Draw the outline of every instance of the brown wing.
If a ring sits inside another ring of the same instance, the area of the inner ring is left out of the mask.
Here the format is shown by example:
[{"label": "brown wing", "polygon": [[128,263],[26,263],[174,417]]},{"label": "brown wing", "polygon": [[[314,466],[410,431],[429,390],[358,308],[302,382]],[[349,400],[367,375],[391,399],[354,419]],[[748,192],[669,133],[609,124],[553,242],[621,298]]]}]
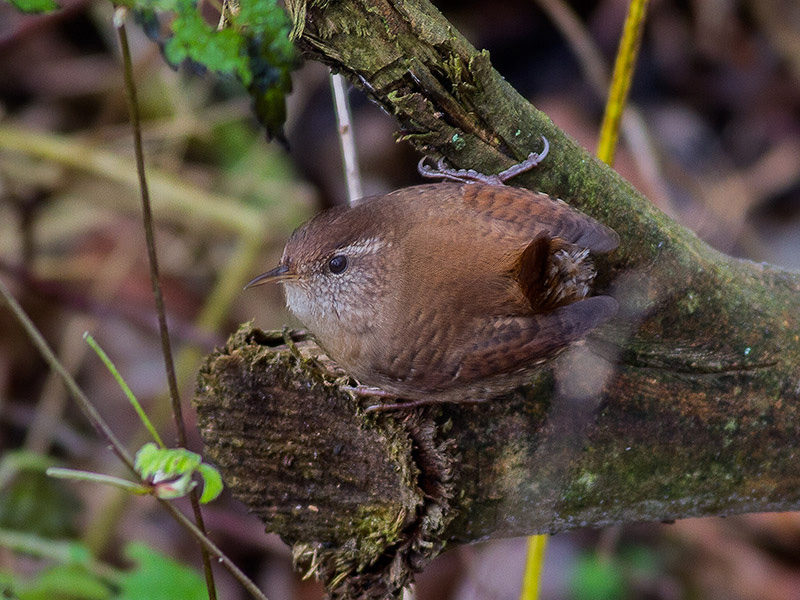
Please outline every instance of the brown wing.
[{"label": "brown wing", "polygon": [[477,216],[500,221],[523,236],[534,239],[542,232],[596,252],[607,252],[617,247],[619,243],[619,238],[616,232],[584,214],[570,207],[565,203],[546,194],[508,186],[499,186],[479,184],[439,184],[437,185],[460,186],[461,201]]},{"label": "brown wing", "polygon": [[[546,194],[509,186],[474,183],[438,183],[402,188],[387,195],[369,199],[375,202],[380,202],[402,213],[402,220],[408,221],[412,214],[432,226],[457,224],[463,228],[471,219],[476,232],[500,225],[504,236],[512,235],[522,240],[530,241],[542,234],[560,238],[568,242],[597,253],[608,252],[619,245],[619,237],[614,231],[563,202]],[[365,205],[368,201],[362,201],[357,207]]]},{"label": "brown wing", "polygon": [[592,329],[606,321],[616,313],[618,306],[613,298],[606,296],[597,296],[582,300],[546,313],[523,317],[498,318],[479,325],[468,339],[481,341],[453,358],[458,365],[458,380],[462,383],[480,380],[494,375],[516,371],[533,365],[552,356],[567,345],[580,339]]}]

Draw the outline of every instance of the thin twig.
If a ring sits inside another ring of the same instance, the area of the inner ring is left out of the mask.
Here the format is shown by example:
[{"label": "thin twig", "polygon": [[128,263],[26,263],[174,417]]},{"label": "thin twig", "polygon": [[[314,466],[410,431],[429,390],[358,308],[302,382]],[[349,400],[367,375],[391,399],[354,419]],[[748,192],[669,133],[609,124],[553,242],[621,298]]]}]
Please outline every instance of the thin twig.
[{"label": "thin twig", "polygon": [[193,523],[171,503],[165,500],[159,500],[163,507],[172,515],[174,519],[193,535],[202,546],[205,551],[214,556],[251,595],[258,600],[268,600],[265,594],[258,589],[254,582],[250,579],[223,553],[221,549],[217,546]]},{"label": "thin twig", "polygon": [[166,447],[157,431],[145,412],[143,408],[122,376],[116,366],[107,354],[87,331],[82,334],[87,343],[101,360],[120,387],[142,423],[160,447],[164,448]]},{"label": "thin twig", "polygon": [[347,96],[347,82],[340,74],[331,72],[330,76],[335,108],[340,145],[344,167],[348,196],[348,202],[351,206],[356,203],[363,195],[361,180],[353,131],[351,113]]},{"label": "thin twig", "polygon": [[121,489],[129,493],[141,495],[150,493],[153,486],[148,486],[141,483],[128,480],[117,477],[94,472],[56,467],[49,467],[46,472],[47,476],[55,478],[64,479],[74,481],[85,481],[107,485]]},{"label": "thin twig", "polygon": [[[126,93],[134,140],[134,147],[143,213],[143,219],[153,295],[155,301],[160,333],[161,343],[173,416],[177,434],[178,447],[186,447],[187,439],[180,400],[160,280],[155,242],[153,219],[145,168],[141,134],[141,127],[135,82],[134,82],[131,56],[124,21],[127,14],[127,7],[118,7],[114,14],[113,22],[118,34],[122,54]],[[210,600],[216,600],[216,590],[210,558],[206,549],[202,546],[201,551],[207,587]],[[196,523],[201,531],[206,533],[197,491],[193,489],[189,496]]]},{"label": "thin twig", "polygon": [[136,88],[132,76],[132,65],[126,30],[123,20],[128,10],[120,6],[114,16],[114,22],[121,46],[127,96],[134,141],[134,147],[143,213],[143,219],[153,295],[155,301],[168,385],[177,435],[177,444],[182,447],[186,447],[186,435],[173,361],[159,272],[157,253],[155,245],[153,219],[144,161],[140,121]]}]

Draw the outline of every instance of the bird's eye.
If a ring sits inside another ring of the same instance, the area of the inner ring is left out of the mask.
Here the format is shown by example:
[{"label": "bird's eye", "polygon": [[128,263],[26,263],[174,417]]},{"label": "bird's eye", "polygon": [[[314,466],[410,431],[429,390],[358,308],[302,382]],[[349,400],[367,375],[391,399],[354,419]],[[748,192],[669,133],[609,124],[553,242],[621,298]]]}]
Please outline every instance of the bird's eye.
[{"label": "bird's eye", "polygon": [[328,266],[332,274],[339,274],[345,271],[347,267],[347,257],[343,255],[337,255],[328,260]]}]

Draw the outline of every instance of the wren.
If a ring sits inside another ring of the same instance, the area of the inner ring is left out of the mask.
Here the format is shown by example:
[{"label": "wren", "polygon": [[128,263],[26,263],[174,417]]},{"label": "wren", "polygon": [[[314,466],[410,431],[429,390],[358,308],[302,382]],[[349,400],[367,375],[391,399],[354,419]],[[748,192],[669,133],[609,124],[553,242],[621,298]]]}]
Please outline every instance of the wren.
[{"label": "wren", "polygon": [[502,185],[502,177],[490,176],[494,184],[462,182],[478,178],[474,172],[452,171],[441,174],[458,181],[414,186],[364,199],[352,207],[337,207],[318,214],[291,234],[278,267],[251,280],[247,288],[269,282],[283,283],[288,308],[308,327],[328,355],[360,382],[407,401],[408,406],[437,402],[473,401],[496,396],[522,384],[531,371],[615,315],[618,303],[608,295],[589,296],[595,272],[589,253],[606,253],[616,248],[620,240],[614,231],[547,194]]}]

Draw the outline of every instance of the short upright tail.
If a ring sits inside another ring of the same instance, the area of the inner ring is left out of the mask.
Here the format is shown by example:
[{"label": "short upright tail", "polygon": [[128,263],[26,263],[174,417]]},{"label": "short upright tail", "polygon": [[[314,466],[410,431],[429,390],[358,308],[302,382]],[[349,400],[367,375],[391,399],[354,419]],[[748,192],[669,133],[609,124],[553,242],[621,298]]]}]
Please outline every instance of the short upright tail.
[{"label": "short upright tail", "polygon": [[542,234],[532,241],[522,252],[516,264],[516,279],[532,310],[537,313],[551,310],[577,302],[587,297],[591,290],[591,285],[596,273],[588,250],[569,243],[559,238],[551,238]]}]

